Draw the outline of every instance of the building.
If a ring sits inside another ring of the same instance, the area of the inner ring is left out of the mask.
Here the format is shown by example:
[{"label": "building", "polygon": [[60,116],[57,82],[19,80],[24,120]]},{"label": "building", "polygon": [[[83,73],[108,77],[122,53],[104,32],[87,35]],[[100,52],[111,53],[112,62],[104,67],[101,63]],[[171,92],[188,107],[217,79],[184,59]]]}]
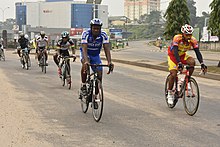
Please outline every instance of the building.
[{"label": "building", "polygon": [[160,11],[160,0],[125,0],[124,3],[124,15],[130,19],[131,20],[139,20],[141,15],[148,14],[150,14],[151,11]]},{"label": "building", "polygon": [[37,2],[29,2],[21,3],[19,2],[15,4],[16,6],[16,22],[19,27],[19,30],[25,30],[25,26],[28,26],[42,28],[90,28],[89,23],[92,18],[100,18],[103,22],[103,28],[108,28],[108,6],[104,5],[96,4],[88,4],[84,2],[76,2],[72,0],[46,0],[44,3],[43,1]]}]

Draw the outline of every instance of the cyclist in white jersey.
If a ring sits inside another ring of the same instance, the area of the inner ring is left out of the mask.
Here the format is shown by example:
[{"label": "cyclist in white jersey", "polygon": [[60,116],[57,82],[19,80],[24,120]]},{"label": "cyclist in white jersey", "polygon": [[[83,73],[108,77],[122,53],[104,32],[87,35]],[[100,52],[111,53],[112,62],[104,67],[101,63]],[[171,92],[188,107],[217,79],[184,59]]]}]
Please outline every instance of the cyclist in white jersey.
[{"label": "cyclist in white jersey", "polygon": [[48,44],[48,38],[45,33],[44,31],[41,31],[39,36],[37,37],[36,42],[36,49],[38,61],[39,62],[41,57],[39,56],[40,54],[38,53],[43,52],[44,52],[44,53],[46,57],[46,63],[48,58],[47,52]]}]

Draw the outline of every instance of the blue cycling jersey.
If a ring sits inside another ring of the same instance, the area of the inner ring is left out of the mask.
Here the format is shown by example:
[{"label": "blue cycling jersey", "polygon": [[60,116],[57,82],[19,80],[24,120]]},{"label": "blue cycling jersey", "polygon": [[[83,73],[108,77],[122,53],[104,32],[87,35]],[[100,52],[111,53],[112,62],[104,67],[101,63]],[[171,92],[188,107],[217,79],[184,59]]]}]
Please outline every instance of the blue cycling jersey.
[{"label": "blue cycling jersey", "polygon": [[[101,31],[100,35],[94,40],[93,36],[92,38],[92,33],[90,29],[88,30],[83,32],[81,40],[81,44],[87,44],[88,48],[87,47],[87,52],[88,56],[97,56],[99,55],[102,48],[102,45],[108,43],[109,43],[109,39],[107,35],[104,31]],[[82,47],[80,49],[82,52]]]}]

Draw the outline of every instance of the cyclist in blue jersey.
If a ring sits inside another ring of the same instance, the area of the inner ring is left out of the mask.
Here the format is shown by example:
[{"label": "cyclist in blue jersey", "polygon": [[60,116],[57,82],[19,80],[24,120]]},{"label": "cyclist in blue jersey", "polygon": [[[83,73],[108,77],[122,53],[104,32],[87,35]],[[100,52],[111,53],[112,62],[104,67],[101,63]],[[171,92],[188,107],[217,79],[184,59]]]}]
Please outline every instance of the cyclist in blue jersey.
[{"label": "cyclist in blue jersey", "polygon": [[[80,57],[82,65],[81,72],[81,79],[82,83],[81,88],[81,93],[84,95],[86,95],[86,71],[89,64],[101,64],[100,52],[103,46],[104,49],[107,61],[107,63],[112,69],[113,71],[113,64],[111,60],[110,48],[109,43],[109,39],[107,35],[104,31],[101,30],[102,25],[102,21],[99,19],[95,18],[90,21],[90,29],[86,31],[83,32],[81,39],[81,43],[82,45],[80,49]],[[98,77],[101,82],[102,80],[102,67],[98,67]]]}]

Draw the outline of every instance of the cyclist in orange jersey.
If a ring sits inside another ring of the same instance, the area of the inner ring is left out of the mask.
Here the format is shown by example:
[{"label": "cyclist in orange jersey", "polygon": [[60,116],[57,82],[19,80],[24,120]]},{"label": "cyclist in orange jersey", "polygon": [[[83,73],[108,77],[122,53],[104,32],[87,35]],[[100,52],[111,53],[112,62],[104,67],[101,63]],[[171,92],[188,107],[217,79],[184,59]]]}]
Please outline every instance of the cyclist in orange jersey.
[{"label": "cyclist in orange jersey", "polygon": [[[175,79],[177,75],[177,71],[182,71],[183,69],[183,65],[186,65],[195,66],[195,59],[186,53],[189,50],[194,50],[198,60],[199,61],[201,65],[201,69],[205,72],[207,71],[207,67],[203,62],[203,58],[201,52],[200,52],[198,43],[196,39],[192,35],[194,29],[193,28],[193,27],[187,24],[185,24],[185,25],[181,27],[181,30],[182,34],[175,35],[173,38],[173,40],[171,46],[168,47],[168,63],[170,74],[171,75],[169,80],[168,95],[167,94],[168,102],[169,104],[173,104],[174,97],[172,93],[172,89],[174,84],[174,79]],[[189,79],[192,74],[194,70],[194,68],[190,68],[189,71]]]}]

